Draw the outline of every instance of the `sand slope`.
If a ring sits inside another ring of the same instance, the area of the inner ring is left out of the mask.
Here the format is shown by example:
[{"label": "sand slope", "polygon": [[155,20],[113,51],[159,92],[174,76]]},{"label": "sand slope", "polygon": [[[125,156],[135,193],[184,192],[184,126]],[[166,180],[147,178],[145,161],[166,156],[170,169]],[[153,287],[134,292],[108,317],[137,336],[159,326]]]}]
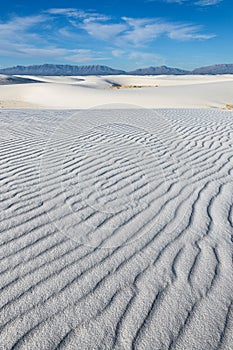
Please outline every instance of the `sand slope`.
[{"label": "sand slope", "polygon": [[233,235],[233,160],[232,141],[233,113],[229,111],[180,109],[148,110],[127,110],[47,111],[0,111],[1,143],[0,169],[1,207],[0,326],[0,349],[41,350],[60,349],[232,349],[233,337],[232,239]]},{"label": "sand slope", "polygon": [[[72,109],[89,108],[100,105],[115,103],[136,104],[139,106],[147,108],[179,108],[183,107],[196,108],[225,108],[226,104],[233,104],[232,98],[233,84],[233,75],[223,75],[218,76],[115,76],[62,77],[37,77],[33,76],[29,77],[23,76],[14,77],[16,81],[26,79],[32,83],[21,84],[1,85],[1,76],[0,79],[0,108],[6,108],[65,109]],[[111,88],[117,85],[127,87],[122,89]],[[132,88],[132,86],[137,86],[137,88]]]},{"label": "sand slope", "polygon": [[33,78],[29,77],[30,78],[25,77],[15,76],[9,76],[0,74],[0,85],[10,85],[21,84],[25,84],[34,82],[38,82],[36,78],[35,81]]}]

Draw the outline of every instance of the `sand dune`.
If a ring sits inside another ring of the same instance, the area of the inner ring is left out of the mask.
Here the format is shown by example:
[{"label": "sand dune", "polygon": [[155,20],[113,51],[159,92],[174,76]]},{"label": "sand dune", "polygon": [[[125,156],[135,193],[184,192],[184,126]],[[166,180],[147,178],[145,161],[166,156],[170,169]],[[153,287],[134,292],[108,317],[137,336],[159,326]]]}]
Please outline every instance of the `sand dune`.
[{"label": "sand dune", "polygon": [[22,84],[26,84],[34,82],[37,82],[37,79],[34,80],[33,78],[29,77],[30,78],[25,77],[15,76],[9,76],[0,74],[0,85],[9,85]]},{"label": "sand dune", "polygon": [[[217,76],[114,76],[62,77],[22,77],[24,76],[13,77],[13,80],[26,79],[32,83],[16,85],[0,85],[0,107],[5,108],[63,109],[71,109],[90,108],[102,104],[120,103],[136,105],[147,108],[181,108],[185,107],[190,108],[225,108],[226,104],[232,104],[233,79],[233,75]],[[125,87],[121,89],[113,89],[112,87],[118,85]],[[131,88],[134,86],[138,88]]]},{"label": "sand dune", "polygon": [[[233,335],[232,241],[233,237],[233,158],[232,143],[233,111],[190,109],[114,109],[77,111],[0,111],[1,229],[0,349],[40,350],[57,349],[186,349],[232,349]],[[41,89],[40,85],[31,84],[32,96]],[[70,94],[76,87],[66,86]],[[64,91],[62,85],[53,94]],[[54,84],[48,84],[45,89],[55,88]],[[217,90],[221,92],[221,83],[217,83]],[[127,96],[127,90],[120,96]]]}]

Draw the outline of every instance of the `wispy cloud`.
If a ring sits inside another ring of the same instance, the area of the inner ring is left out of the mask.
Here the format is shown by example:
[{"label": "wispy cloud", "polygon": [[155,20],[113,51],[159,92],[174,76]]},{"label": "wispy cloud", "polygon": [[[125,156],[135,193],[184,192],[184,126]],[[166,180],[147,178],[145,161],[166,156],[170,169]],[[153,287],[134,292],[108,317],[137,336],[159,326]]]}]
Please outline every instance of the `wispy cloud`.
[{"label": "wispy cloud", "polygon": [[[51,59],[55,57],[61,60],[71,60],[74,62],[86,62],[107,59],[102,57],[102,53],[89,49],[70,49],[58,46],[54,42],[53,46],[46,37],[41,34],[41,25],[45,24],[45,29],[48,27],[51,21],[49,14],[62,14],[67,16],[69,14],[77,18],[79,12],[63,9],[56,10],[54,9],[45,13],[35,16],[19,17],[15,17],[4,23],[0,23],[0,54],[3,56],[30,57]],[[67,36],[70,34],[75,34],[72,30],[70,33],[63,28],[59,28],[59,32],[60,36]],[[40,27],[40,31],[36,30],[38,25]],[[81,11],[80,16],[81,18]]]},{"label": "wispy cloud", "polygon": [[161,60],[162,58],[161,56],[157,54],[144,52],[138,51],[130,51],[116,50],[112,50],[112,55],[116,57],[120,57],[123,58],[127,57],[131,59],[136,59],[143,60],[147,59],[152,60]]},{"label": "wispy cloud", "polygon": [[[0,22],[0,54],[5,56],[33,58],[56,61],[67,61],[80,63],[109,60],[113,57],[123,57],[127,60],[138,62],[146,62],[160,60],[161,57],[153,52],[152,46],[158,38],[163,37],[169,40],[180,41],[207,40],[213,38],[214,34],[204,32],[204,27],[190,23],[170,22],[160,18],[137,18],[123,17],[118,19],[109,17],[104,14],[72,8],[53,8],[36,15],[21,17],[17,16],[5,22]],[[212,1],[210,0],[198,0],[201,1]]]},{"label": "wispy cloud", "polygon": [[201,6],[209,6],[216,5],[224,1],[222,0],[198,0],[200,1],[196,1],[195,4]]},{"label": "wispy cloud", "polygon": [[108,58],[104,57],[102,52],[98,51],[83,49],[68,49],[60,47],[52,46],[47,46],[43,48],[32,46],[25,44],[17,44],[11,45],[13,44],[5,42],[3,46],[0,44],[0,53],[2,56],[7,55],[18,57],[27,57],[40,59],[47,59],[51,60],[55,57],[60,61],[70,61],[78,63],[82,63],[86,62],[107,60]]},{"label": "wispy cloud", "polygon": [[88,49],[80,49],[78,50],[73,50],[73,52],[69,51],[65,57],[65,60],[74,62],[75,63],[82,63],[84,64],[89,62],[104,61],[109,59],[109,57],[104,57],[104,53],[100,51],[95,51]]},{"label": "wispy cloud", "polygon": [[[156,53],[152,53],[148,52],[131,50],[125,50],[116,49],[112,50],[112,56],[121,59],[125,61],[129,60],[130,62],[134,62],[135,66],[139,67],[141,66],[162,65],[166,63],[166,59],[161,55]],[[129,69],[132,69],[132,65],[129,65]]]},{"label": "wispy cloud", "polygon": [[125,24],[121,23],[113,24],[115,23],[102,23],[98,21],[92,20],[84,20],[84,21],[80,27],[81,28],[86,31],[89,35],[98,39],[105,40],[109,40],[113,39],[117,37],[123,32],[127,30],[127,26]]},{"label": "wispy cloud", "polygon": [[[135,18],[123,17],[119,20],[117,22],[110,17],[105,15],[91,12],[86,12],[68,8],[70,9],[54,9],[48,10],[49,13],[57,15],[63,15],[68,17],[71,24],[78,29],[84,30],[89,36],[99,40],[110,41],[115,44],[121,46],[122,44],[127,45],[127,44],[134,45],[144,45],[148,42],[154,41],[161,36],[166,36],[173,40],[207,40],[213,38],[215,34],[201,33],[203,26],[183,23],[170,22],[157,18]],[[185,0],[165,0],[176,2],[187,1]],[[215,0],[198,0],[201,1],[217,1]],[[77,22],[75,18],[79,18]]]},{"label": "wispy cloud", "polygon": [[84,11],[80,9],[70,8],[52,8],[45,11],[45,13],[47,13],[51,15],[63,15],[72,18],[80,18],[85,19],[88,21],[96,20],[101,21],[107,20],[111,18],[110,17],[103,14],[98,13],[93,11]]},{"label": "wispy cloud", "polygon": [[64,15],[70,17],[80,18],[84,18],[86,17],[86,13],[84,11],[75,9],[76,8],[52,8],[47,10],[44,12],[53,15]]},{"label": "wispy cloud", "polygon": [[200,40],[207,40],[212,38],[216,35],[212,34],[206,34],[201,32],[203,28],[199,25],[195,25],[187,23],[180,23],[168,22],[161,19],[138,19],[128,18],[124,17],[125,22],[128,23],[129,27],[128,31],[124,34],[122,39],[125,41],[135,45],[142,45],[148,42],[155,41],[158,37],[163,36],[167,37],[173,40],[185,41]]},{"label": "wispy cloud", "polygon": [[137,51],[133,51],[129,53],[129,56],[130,60],[135,61],[135,62],[138,66],[143,65],[151,65],[164,64],[165,60],[164,59],[161,55],[154,53],[141,52]]},{"label": "wispy cloud", "polygon": [[0,23],[0,51],[1,55],[23,55],[23,50],[29,47],[36,48],[37,43],[45,44],[45,42],[38,33],[36,29],[39,25],[40,29],[43,24],[47,24],[48,18],[46,15],[38,15],[34,16],[15,17],[8,21],[4,23]]},{"label": "wispy cloud", "polygon": [[162,23],[160,20],[156,19],[138,19],[123,17],[122,19],[126,22],[128,26],[128,30],[127,31],[123,36],[123,40],[128,43],[130,43],[134,45],[141,45],[154,40],[164,33],[170,26],[170,25],[166,23]]},{"label": "wispy cloud", "polygon": [[181,40],[179,41],[198,40],[207,40],[215,37],[217,35],[211,34],[204,34],[200,33],[200,29],[203,29],[199,26],[189,25],[182,25],[178,26],[175,26],[168,31],[168,37],[172,39]]},{"label": "wispy cloud", "polygon": [[36,16],[15,17],[8,21],[4,23],[0,23],[0,39],[2,38],[6,38],[15,40],[16,36],[19,40],[22,34],[27,34],[29,38],[32,34],[34,36],[36,31],[31,30],[36,27],[36,26],[40,24],[45,23],[49,20],[48,16],[44,15],[34,15]]},{"label": "wispy cloud", "polygon": [[205,7],[206,6],[211,6],[216,5],[224,1],[225,0],[146,0],[146,2],[153,2],[157,1],[158,2],[173,3],[183,5],[181,4],[194,5]]}]

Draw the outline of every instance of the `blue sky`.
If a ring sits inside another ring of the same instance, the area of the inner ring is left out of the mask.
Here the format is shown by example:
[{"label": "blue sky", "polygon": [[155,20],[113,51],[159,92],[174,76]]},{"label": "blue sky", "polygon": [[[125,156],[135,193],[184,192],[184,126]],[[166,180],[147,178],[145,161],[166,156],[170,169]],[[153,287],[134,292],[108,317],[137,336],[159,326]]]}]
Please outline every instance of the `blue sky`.
[{"label": "blue sky", "polygon": [[232,0],[102,0],[95,1],[85,0],[68,1],[62,0],[19,1],[1,1],[0,6],[0,67],[6,67],[16,65],[42,64],[46,63],[87,65],[92,64],[99,64],[108,65],[114,68],[131,69],[142,67],[164,65],[189,69],[201,66],[219,63],[233,63],[233,47],[232,43],[233,23],[233,5]]}]

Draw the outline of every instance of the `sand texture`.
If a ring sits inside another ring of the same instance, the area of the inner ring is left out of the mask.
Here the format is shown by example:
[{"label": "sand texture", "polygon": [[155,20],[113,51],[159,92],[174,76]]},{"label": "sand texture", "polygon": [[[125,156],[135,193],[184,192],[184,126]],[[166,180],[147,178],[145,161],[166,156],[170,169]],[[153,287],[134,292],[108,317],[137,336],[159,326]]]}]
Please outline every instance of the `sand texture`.
[{"label": "sand texture", "polygon": [[232,350],[233,338],[233,272],[232,268],[233,212],[233,111],[190,109],[161,109],[153,110],[119,109],[114,110],[52,111],[0,110],[1,169],[0,184],[1,196],[0,241],[0,349],[41,350],[55,349],[72,350],[112,349],[126,350],[135,349],[144,350],[179,349],[208,350],[217,349]]}]

